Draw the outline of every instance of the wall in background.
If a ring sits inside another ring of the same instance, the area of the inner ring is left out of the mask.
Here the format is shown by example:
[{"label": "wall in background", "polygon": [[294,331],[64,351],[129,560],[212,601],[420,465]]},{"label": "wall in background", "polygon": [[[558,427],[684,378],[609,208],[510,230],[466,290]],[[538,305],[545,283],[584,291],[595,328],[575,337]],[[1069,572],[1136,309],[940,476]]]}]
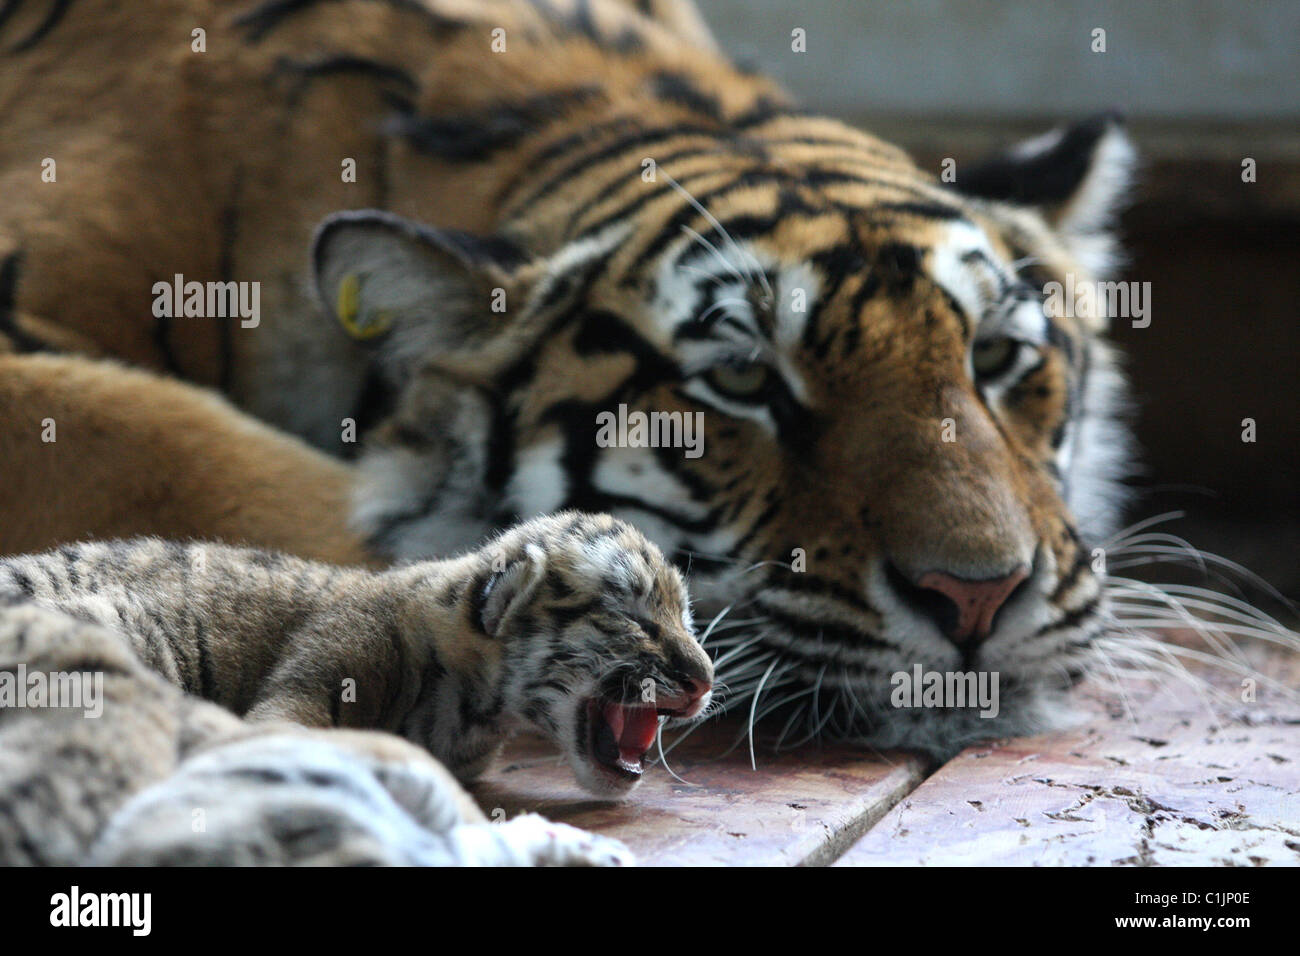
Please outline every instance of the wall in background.
[{"label": "wall in background", "polygon": [[[1159,119],[1264,120],[1300,119],[1300,2],[1287,0],[1117,0],[1017,2],[989,0],[697,0],[724,46],[734,55],[783,80],[806,101],[840,114],[885,113],[961,116],[1058,116],[1120,106],[1133,116]],[[791,53],[791,29],[806,29],[808,53]],[[1092,53],[1092,29],[1106,29],[1106,53]]]}]

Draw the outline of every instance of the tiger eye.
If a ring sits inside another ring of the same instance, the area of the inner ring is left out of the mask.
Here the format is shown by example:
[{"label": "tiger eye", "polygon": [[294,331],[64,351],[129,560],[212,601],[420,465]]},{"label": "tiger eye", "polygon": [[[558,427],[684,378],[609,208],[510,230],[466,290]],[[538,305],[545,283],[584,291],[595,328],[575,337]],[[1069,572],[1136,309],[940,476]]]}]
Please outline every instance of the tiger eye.
[{"label": "tiger eye", "polygon": [[746,363],[741,365],[732,365],[726,364],[715,367],[707,373],[710,384],[720,392],[726,395],[742,398],[752,398],[762,393],[768,384],[771,372],[768,366],[757,363]]},{"label": "tiger eye", "polygon": [[975,342],[972,351],[972,366],[977,377],[984,378],[994,377],[1007,371],[1014,362],[1019,352],[1020,343],[1008,337],[1002,336]]}]

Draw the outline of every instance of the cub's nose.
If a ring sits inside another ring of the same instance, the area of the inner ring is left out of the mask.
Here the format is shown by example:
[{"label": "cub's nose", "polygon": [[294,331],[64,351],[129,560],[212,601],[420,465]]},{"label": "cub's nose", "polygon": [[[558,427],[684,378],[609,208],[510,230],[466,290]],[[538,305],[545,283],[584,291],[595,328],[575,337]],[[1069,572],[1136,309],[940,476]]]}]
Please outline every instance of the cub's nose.
[{"label": "cub's nose", "polygon": [[683,676],[678,680],[683,690],[682,695],[666,699],[662,698],[656,703],[661,713],[667,713],[675,717],[692,718],[698,715],[707,705],[711,696],[712,686],[711,680]]},{"label": "cub's nose", "polygon": [[1007,575],[977,580],[962,578],[943,571],[930,571],[916,577],[914,582],[908,580],[894,567],[890,566],[888,576],[895,589],[902,593],[912,607],[928,616],[950,640],[959,645],[982,642],[991,634],[995,617],[1011,595],[1028,576],[1029,568],[1022,564]]}]

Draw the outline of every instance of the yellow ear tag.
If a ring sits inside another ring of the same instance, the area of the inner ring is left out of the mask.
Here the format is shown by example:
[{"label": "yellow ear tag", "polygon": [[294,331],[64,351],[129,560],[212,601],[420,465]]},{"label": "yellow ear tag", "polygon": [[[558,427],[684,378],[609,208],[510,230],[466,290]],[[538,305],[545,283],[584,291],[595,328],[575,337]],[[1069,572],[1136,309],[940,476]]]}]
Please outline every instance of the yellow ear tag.
[{"label": "yellow ear tag", "polygon": [[384,334],[393,326],[394,314],[388,310],[371,310],[363,313],[361,309],[361,297],[362,277],[356,273],[349,273],[342,278],[339,285],[337,303],[337,313],[340,322],[349,335],[356,339],[365,340]]}]

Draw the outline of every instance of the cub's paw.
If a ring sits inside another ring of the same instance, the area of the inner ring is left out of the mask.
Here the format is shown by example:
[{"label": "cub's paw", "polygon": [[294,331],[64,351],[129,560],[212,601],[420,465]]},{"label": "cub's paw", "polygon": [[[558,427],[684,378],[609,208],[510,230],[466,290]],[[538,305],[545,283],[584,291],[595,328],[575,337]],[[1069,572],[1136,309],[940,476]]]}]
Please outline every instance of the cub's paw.
[{"label": "cub's paw", "polygon": [[665,718],[694,719],[704,713],[712,697],[713,665],[695,636],[686,587],[681,575],[637,529],[611,516],[568,513],[539,518],[508,530],[478,553],[484,564],[479,603],[483,630],[509,647],[504,660],[506,707],[515,717],[550,738],[562,749],[580,782],[590,791],[611,797],[625,794],[640,781],[646,757]]},{"label": "cub's paw", "polygon": [[634,866],[634,855],[621,842],[560,823],[555,823],[535,814],[526,814],[498,824],[485,823],[459,826],[453,835],[461,865],[498,866]]},{"label": "cub's paw", "polygon": [[201,753],[183,762],[175,773],[132,797],[112,818],[92,850],[91,863],[112,866],[214,865],[219,866],[448,866],[460,863],[453,835],[461,818],[457,803],[463,794],[442,769],[423,761],[392,764],[359,755],[356,734],[336,746],[325,732],[310,734],[287,732],[238,740]]}]

